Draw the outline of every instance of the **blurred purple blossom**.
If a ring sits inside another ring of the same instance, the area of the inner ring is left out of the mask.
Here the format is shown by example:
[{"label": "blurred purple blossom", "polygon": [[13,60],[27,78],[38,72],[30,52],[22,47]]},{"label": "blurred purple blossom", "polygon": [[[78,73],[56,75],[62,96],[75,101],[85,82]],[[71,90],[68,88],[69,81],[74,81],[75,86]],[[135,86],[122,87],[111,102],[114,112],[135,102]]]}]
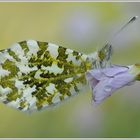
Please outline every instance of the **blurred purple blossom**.
[{"label": "blurred purple blossom", "polygon": [[139,80],[140,66],[139,64],[135,64],[137,65],[127,66],[125,66],[113,65],[107,68],[101,69],[95,69],[91,70],[86,73],[86,77],[89,82],[90,85],[92,89],[93,99],[95,104],[99,104],[100,103],[104,100],[109,96],[111,96],[113,92],[120,88],[125,87],[123,86],[128,86],[135,82],[137,80]]}]

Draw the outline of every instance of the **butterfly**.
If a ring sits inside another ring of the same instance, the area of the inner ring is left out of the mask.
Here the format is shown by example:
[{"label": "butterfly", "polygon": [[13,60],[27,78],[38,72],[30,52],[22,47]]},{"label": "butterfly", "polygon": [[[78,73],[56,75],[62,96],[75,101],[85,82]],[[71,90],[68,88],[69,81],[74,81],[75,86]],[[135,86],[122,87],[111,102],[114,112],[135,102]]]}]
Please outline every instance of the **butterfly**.
[{"label": "butterfly", "polygon": [[[79,94],[81,87],[85,85],[87,82],[85,77],[85,73],[89,70],[98,66],[98,62],[100,62],[100,66],[109,59],[111,50],[111,46],[107,45],[98,52],[99,56],[99,58],[96,55],[91,56],[60,46],[51,43],[35,41],[36,40],[28,40],[17,43],[13,44],[10,48],[6,49],[0,51],[0,101],[8,105],[18,109],[22,111],[27,111],[27,112],[39,110],[50,106],[55,105],[64,100],[72,96]],[[98,60],[96,60],[100,58],[101,61]]]},{"label": "butterfly", "polygon": [[[25,41],[22,41],[14,44],[9,48],[0,51],[0,101],[6,104],[24,112],[29,112],[41,110],[46,108],[57,104],[75,95],[79,94],[83,86],[87,84],[86,76],[85,76],[88,71],[92,69],[101,69],[107,67],[107,66],[112,55],[112,46],[108,43],[102,48],[92,54],[88,55],[79,52],[71,49],[56,45],[56,44],[46,42],[42,42],[33,40],[29,40]],[[129,22],[136,20],[133,17]]]}]

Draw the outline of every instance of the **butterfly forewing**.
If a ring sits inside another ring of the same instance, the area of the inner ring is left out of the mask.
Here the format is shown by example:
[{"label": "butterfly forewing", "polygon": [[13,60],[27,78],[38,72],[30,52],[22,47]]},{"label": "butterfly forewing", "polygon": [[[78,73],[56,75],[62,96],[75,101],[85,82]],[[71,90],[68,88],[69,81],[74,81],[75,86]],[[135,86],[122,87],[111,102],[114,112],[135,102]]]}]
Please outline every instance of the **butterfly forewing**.
[{"label": "butterfly forewing", "polygon": [[85,72],[90,69],[92,64],[88,59],[87,55],[50,43],[31,40],[27,40],[29,41],[24,41],[14,44],[11,48],[0,51],[0,100],[6,104],[13,107],[23,111],[39,110],[49,106],[54,105],[72,96],[77,94],[80,90],[80,86],[86,85]]}]

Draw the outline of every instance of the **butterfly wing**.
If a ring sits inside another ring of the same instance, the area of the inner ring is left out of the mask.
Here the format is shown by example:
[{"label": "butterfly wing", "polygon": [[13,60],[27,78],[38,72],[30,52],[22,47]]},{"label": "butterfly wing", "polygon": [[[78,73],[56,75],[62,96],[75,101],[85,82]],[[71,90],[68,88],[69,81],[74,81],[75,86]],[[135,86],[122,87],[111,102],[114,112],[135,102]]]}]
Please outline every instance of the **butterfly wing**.
[{"label": "butterfly wing", "polygon": [[39,110],[49,106],[54,105],[72,96],[77,94],[80,90],[80,86],[86,85],[85,72],[91,68],[91,64],[88,60],[87,55],[50,43],[31,40],[27,40],[29,41],[24,41],[14,44],[11,48],[0,51],[0,100],[6,104],[22,111],[30,111]]},{"label": "butterfly wing", "polygon": [[99,59],[97,63],[99,63],[99,67],[102,68],[108,67],[107,66],[111,58],[113,51],[112,45],[110,44],[106,44],[105,46],[101,48],[98,52],[98,55]]}]

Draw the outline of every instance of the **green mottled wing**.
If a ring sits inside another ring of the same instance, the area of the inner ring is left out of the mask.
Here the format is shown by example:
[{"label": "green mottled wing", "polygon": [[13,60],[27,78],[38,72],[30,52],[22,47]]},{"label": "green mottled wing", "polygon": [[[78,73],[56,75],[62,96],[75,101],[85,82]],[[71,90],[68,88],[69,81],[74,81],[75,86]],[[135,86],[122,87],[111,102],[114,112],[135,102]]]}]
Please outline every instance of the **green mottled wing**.
[{"label": "green mottled wing", "polygon": [[91,68],[91,62],[89,62],[87,55],[50,43],[44,42],[40,42],[32,40],[28,40],[14,44],[11,48],[0,51],[0,100],[4,103],[8,105],[18,109],[22,111],[30,111],[39,110],[49,106],[54,105],[72,96],[77,94],[80,90],[80,86],[86,85],[85,72]]}]

